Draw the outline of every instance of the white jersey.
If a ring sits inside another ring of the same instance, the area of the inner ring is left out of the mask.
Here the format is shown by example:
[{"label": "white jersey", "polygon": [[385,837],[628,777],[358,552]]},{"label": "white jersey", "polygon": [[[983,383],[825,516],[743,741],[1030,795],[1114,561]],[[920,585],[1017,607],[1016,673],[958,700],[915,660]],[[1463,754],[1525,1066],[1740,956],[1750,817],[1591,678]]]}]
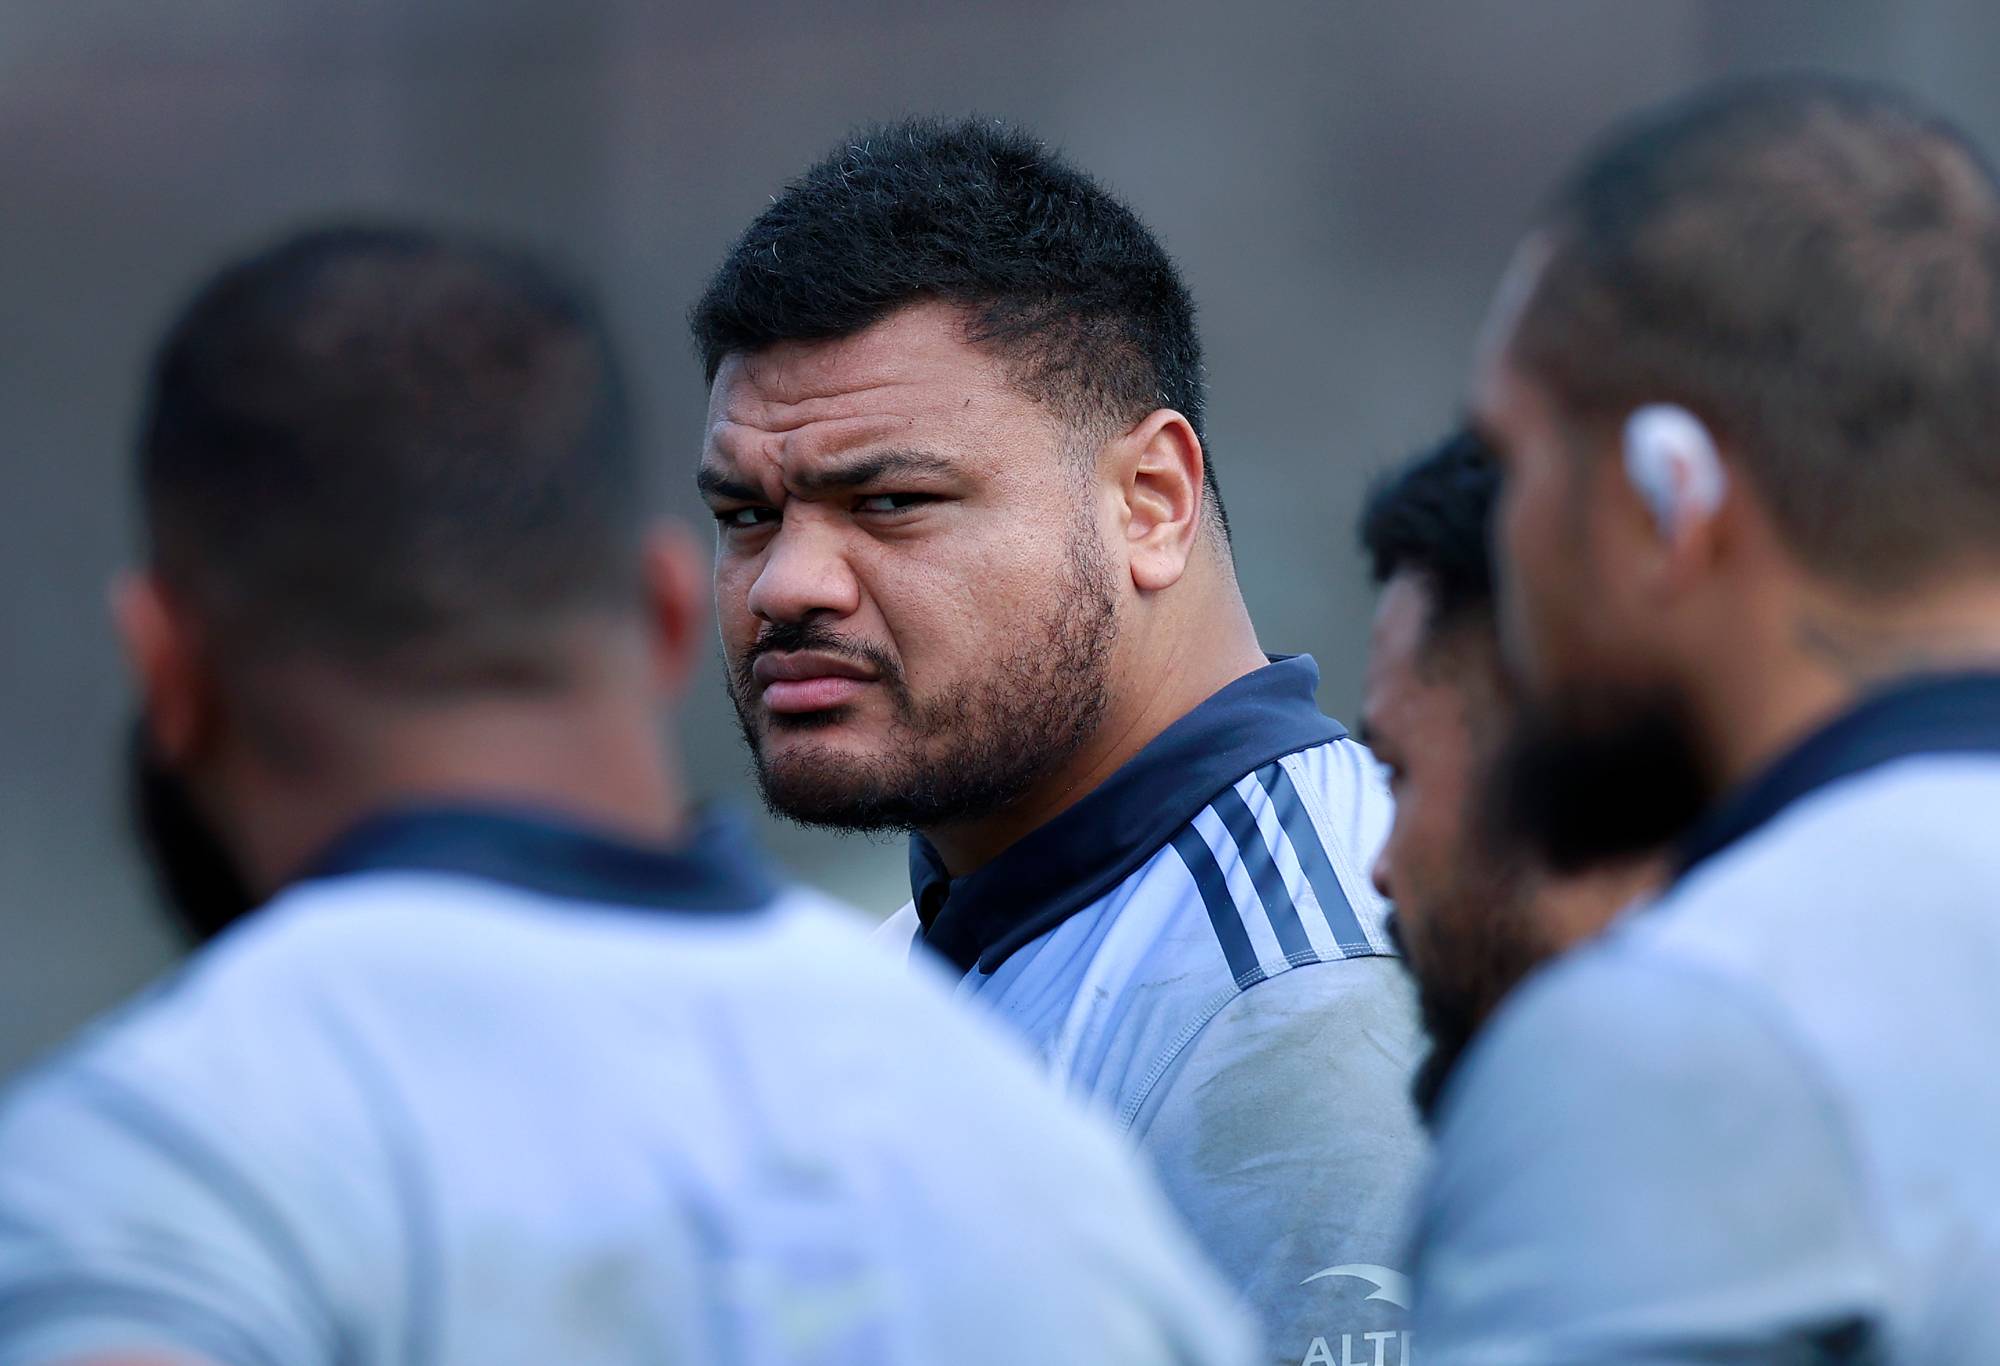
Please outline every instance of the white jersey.
[{"label": "white jersey", "polygon": [[1226,687],[1168,729],[1082,801],[975,872],[951,881],[927,843],[912,844],[914,900],[883,928],[886,941],[935,949],[962,973],[959,989],[1029,1040],[1055,1075],[1099,1107],[1146,1155],[1197,1238],[1261,1318],[1269,1361],[1405,1363],[1411,1356],[1402,1252],[1424,1142],[1408,1089],[1424,1047],[1415,999],[1386,931],[1386,908],[1366,876],[1393,809],[1374,759],[1316,706],[1317,665],[1301,656],[1282,659]]},{"label": "white jersey", "polygon": [[1245,1363],[1248,1325],[1114,1139],[1071,1110],[990,1026],[952,1003],[945,988],[885,964],[849,915],[809,894],[766,887],[754,848],[712,823],[679,855],[646,851],[523,813],[444,808],[391,815],[362,828],[319,868],[156,990],[17,1083],[0,1106],[0,1363],[124,1353],[248,1366],[324,1363],[690,1363]]},{"label": "white jersey", "polygon": [[2000,897],[2000,676],[1919,680],[1882,693],[1808,739],[1719,807],[1683,850],[1684,875],[1659,902],[1633,908],[1603,938],[1536,975],[1504,1005],[1446,1088],[1418,1258],[1418,1313],[1425,1361],[1513,1366],[1648,1362],[1886,1362],[1978,1366],[2000,1359]]}]

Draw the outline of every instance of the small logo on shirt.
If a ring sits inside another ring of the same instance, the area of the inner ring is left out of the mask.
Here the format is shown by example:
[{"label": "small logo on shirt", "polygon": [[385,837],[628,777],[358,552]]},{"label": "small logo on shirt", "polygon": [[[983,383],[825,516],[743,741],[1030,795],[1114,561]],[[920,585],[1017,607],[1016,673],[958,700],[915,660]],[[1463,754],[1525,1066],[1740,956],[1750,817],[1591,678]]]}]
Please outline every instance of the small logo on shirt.
[{"label": "small logo on shirt", "polygon": [[1344,1277],[1362,1280],[1374,1286],[1373,1291],[1364,1299],[1384,1301],[1399,1308],[1408,1309],[1412,1301],[1411,1284],[1408,1277],[1392,1269],[1370,1264],[1347,1264],[1324,1269],[1306,1278],[1301,1285],[1328,1278]]},{"label": "small logo on shirt", "polygon": [[[1300,1366],[1412,1366],[1411,1335],[1407,1329],[1390,1329],[1362,1332],[1345,1332],[1333,1337],[1314,1337],[1307,1348]],[[1303,1286],[1322,1280],[1355,1279],[1370,1285],[1371,1291],[1363,1298],[1407,1310],[1413,1298],[1410,1278],[1395,1270],[1372,1264],[1344,1264],[1320,1270],[1299,1283]]]}]

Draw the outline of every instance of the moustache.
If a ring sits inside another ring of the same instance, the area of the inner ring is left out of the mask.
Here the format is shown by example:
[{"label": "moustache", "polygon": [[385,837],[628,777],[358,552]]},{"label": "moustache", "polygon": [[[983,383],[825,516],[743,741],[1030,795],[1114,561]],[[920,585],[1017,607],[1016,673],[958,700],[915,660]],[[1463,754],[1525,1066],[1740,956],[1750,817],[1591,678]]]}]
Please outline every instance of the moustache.
[{"label": "moustache", "polygon": [[731,671],[739,698],[753,695],[756,687],[753,669],[756,660],[766,654],[811,651],[839,656],[865,663],[873,669],[881,682],[899,694],[902,690],[902,675],[899,667],[886,651],[870,643],[844,636],[818,621],[779,622],[767,626],[748,649],[737,659]]}]

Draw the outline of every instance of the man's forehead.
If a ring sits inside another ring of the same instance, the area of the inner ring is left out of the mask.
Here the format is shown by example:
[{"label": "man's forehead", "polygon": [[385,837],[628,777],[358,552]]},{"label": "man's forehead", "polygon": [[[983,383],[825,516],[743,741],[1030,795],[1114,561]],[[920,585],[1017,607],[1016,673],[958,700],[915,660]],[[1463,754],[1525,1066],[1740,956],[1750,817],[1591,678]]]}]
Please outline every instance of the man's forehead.
[{"label": "man's forehead", "polygon": [[967,340],[963,311],[937,302],[904,307],[857,333],[837,338],[782,341],[756,351],[731,353],[719,367],[713,394],[737,410],[868,401],[870,396],[944,384],[995,383],[1001,378],[992,354]]},{"label": "man's forehead", "polygon": [[1412,567],[1394,573],[1379,598],[1372,625],[1363,710],[1392,716],[1404,707],[1446,694],[1465,700],[1484,685],[1489,671],[1497,668],[1498,642],[1490,627],[1475,616],[1459,613],[1439,617],[1437,585],[1428,571]]},{"label": "man's forehead", "polygon": [[1513,366],[1513,344],[1554,249],[1543,233],[1524,241],[1511,261],[1494,296],[1475,345],[1469,407],[1474,426],[1490,438],[1496,429],[1505,425],[1509,412],[1518,403],[1521,378]]},{"label": "man's forehead", "polygon": [[1475,355],[1484,363],[1504,353],[1525,317],[1554,254],[1554,244],[1545,233],[1536,233],[1525,240],[1512,257],[1496,290],[1475,344]]},{"label": "man's forehead", "polygon": [[754,353],[731,355],[719,369],[710,399],[709,446],[716,455],[741,459],[753,450],[808,458],[920,434],[920,429],[959,419],[974,411],[988,413],[1011,394],[993,358],[964,340],[962,314],[948,306],[929,304],[909,307],[853,336],[829,340],[782,342]]},{"label": "man's forehead", "polygon": [[1363,711],[1364,729],[1379,733],[1386,723],[1392,728],[1403,694],[1416,679],[1416,664],[1430,612],[1430,588],[1426,577],[1407,569],[1393,574],[1379,594],[1371,624],[1364,684]]},{"label": "man's forehead", "polygon": [[1430,622],[1434,593],[1430,575],[1415,568],[1397,569],[1387,581],[1378,597],[1372,622],[1370,657],[1391,664],[1413,657],[1424,638]]}]

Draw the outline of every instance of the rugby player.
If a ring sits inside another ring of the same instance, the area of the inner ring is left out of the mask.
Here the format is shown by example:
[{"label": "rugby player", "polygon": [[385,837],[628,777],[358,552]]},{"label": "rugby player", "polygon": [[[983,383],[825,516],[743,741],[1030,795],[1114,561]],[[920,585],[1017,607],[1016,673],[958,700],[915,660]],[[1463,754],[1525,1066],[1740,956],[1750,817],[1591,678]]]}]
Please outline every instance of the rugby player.
[{"label": "rugby player", "polygon": [[844,829],[909,831],[913,898],[885,928],[893,943],[950,964],[960,988],[1027,1037],[1047,1065],[1143,1147],[1204,1246],[1262,1315],[1273,1361],[1400,1353],[1405,1286],[1396,1255],[1422,1134],[1406,1092],[1421,1049],[1418,1018],[1367,873],[1391,812],[1374,760],[1315,704],[1316,664],[1264,654],[1238,588],[1215,473],[1204,446],[1202,357],[1188,293],[1166,252],[1126,206],[1028,134],[994,122],[911,121],[858,133],[782,192],[736,241],[691,315],[712,392],[698,482],[718,521],[715,593],[736,705],[770,806],[796,820]]},{"label": "rugby player", "polygon": [[1533,968],[1598,930],[1658,875],[1653,858],[1628,859],[1585,872],[1557,876],[1539,863],[1511,823],[1507,786],[1519,723],[1516,691],[1503,666],[1496,624],[1488,533],[1498,472],[1476,434],[1463,430],[1380,481],[1365,506],[1359,536],[1380,591],[1371,636],[1360,733],[1386,770],[1396,803],[1394,822],[1373,870],[1377,887],[1395,905],[1390,927],[1418,991],[1431,1052],[1412,1084],[1420,1114],[1433,1118],[1440,1093],[1466,1047],[1500,1000]]},{"label": "rugby player", "polygon": [[1681,832],[1671,889],[1535,978],[1503,1004],[1446,1095],[1420,1232],[1418,1320],[1429,1362],[1798,1361],[1991,1362],[2000,1338],[2000,913],[2000,183],[1963,134],[1894,93],[1824,77],[1730,87],[1648,114],[1593,153],[1560,191],[1501,288],[1473,379],[1473,414],[1501,463],[1501,618],[1522,679],[1542,710],[1540,827],[1547,856],[1574,862]]},{"label": "rugby player", "polygon": [[731,821],[693,811],[658,730],[700,647],[700,565],[682,534],[648,528],[617,367],[584,299],[541,265],[508,251],[394,226],[298,236],[224,270],[176,321],[153,368],[137,464],[149,562],[116,590],[117,622],[144,693],[156,842],[200,826],[236,874],[168,879],[179,890],[239,884],[270,904],[237,919],[182,971],[18,1083],[0,1105],[0,1362],[276,1363],[1243,1362],[1250,1330],[1112,1136],[1074,1115],[996,1029],[889,963],[839,908],[784,884]]}]

